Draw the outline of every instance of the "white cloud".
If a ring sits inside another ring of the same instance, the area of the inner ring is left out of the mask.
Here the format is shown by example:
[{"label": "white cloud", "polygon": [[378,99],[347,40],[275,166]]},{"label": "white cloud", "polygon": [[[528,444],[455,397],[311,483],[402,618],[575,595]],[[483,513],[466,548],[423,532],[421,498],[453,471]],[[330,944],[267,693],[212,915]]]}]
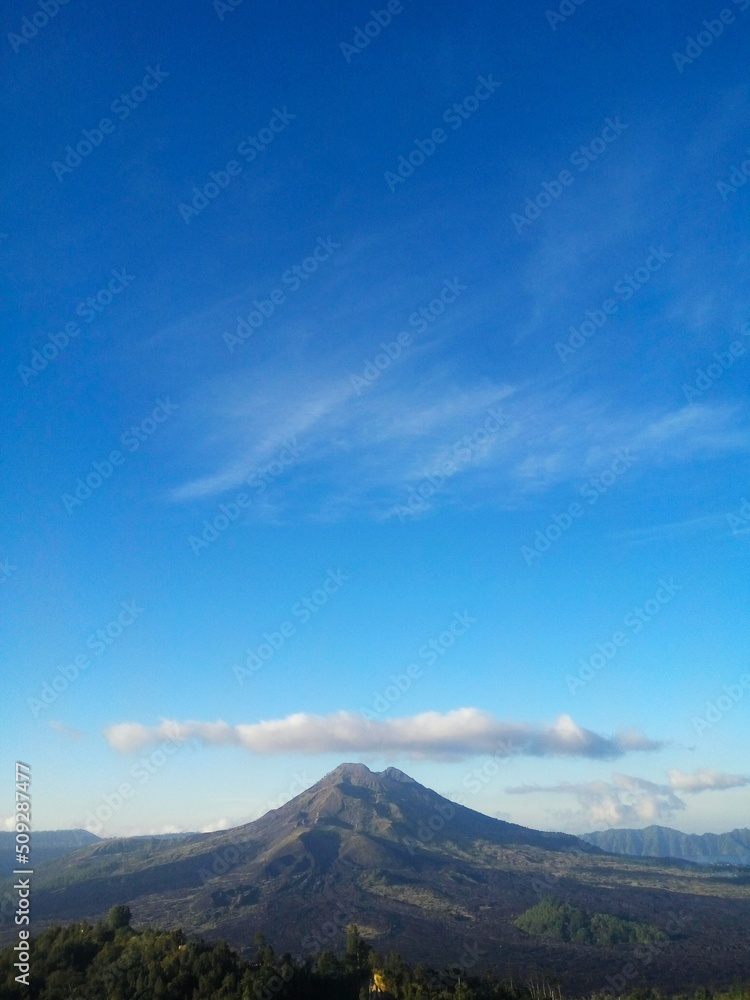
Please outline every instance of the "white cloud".
[{"label": "white cloud", "polygon": [[672,769],[667,772],[667,776],[670,787],[683,792],[692,793],[697,793],[708,790],[720,790],[743,787],[750,785],[750,776],[731,774],[702,767],[691,774]]},{"label": "white cloud", "polygon": [[553,785],[523,785],[505,789],[510,794],[526,794],[547,793],[573,797],[579,808],[557,813],[558,817],[563,818],[583,830],[599,827],[636,827],[672,819],[674,815],[686,808],[686,802],[675,793],[696,793],[708,790],[720,790],[750,785],[750,777],[728,774],[709,769],[699,769],[691,774],[672,769],[667,772],[667,782],[662,784],[626,774],[614,773],[610,782],[600,780],[582,783],[563,782]]},{"label": "white cloud", "polygon": [[634,731],[615,737],[603,736],[580,726],[568,715],[561,715],[552,724],[544,726],[495,720],[487,711],[467,707],[445,712],[425,712],[413,716],[383,720],[368,720],[358,712],[340,711],[328,715],[294,714],[280,719],[233,725],[220,721],[214,722],[162,720],[158,725],[149,727],[133,722],[118,723],[105,728],[105,736],[111,746],[123,753],[135,752],[147,745],[170,739],[177,741],[195,740],[207,745],[236,745],[261,754],[356,752],[403,754],[414,759],[458,759],[482,754],[540,756],[573,756],[593,758],[614,758],[634,750],[649,751],[659,749],[662,745]]},{"label": "white cloud", "polygon": [[229,829],[237,825],[229,820],[226,816],[200,827],[200,833],[210,833],[222,831]]},{"label": "white cloud", "polygon": [[685,808],[685,803],[680,800],[669,787],[626,775],[614,774],[612,782],[598,781],[583,783],[561,783],[549,786],[525,785],[505,789],[510,794],[525,794],[548,793],[572,796],[579,807],[575,810],[562,811],[556,814],[581,830],[602,826],[638,826],[670,818],[677,812]]}]

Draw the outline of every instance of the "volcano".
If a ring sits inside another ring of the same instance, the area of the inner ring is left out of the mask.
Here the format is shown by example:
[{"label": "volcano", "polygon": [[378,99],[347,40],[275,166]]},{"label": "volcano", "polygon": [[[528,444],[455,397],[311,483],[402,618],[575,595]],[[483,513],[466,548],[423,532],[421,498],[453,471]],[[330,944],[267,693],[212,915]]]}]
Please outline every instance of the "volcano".
[{"label": "volcano", "polygon": [[115,904],[128,903],[135,920],[226,940],[246,954],[259,930],[276,949],[298,956],[344,945],[344,926],[354,922],[378,953],[397,950],[408,960],[441,968],[448,965],[517,978],[531,972],[549,975],[573,990],[605,989],[607,972],[616,975],[633,956],[620,950],[533,937],[516,927],[513,920],[546,896],[589,910],[647,922],[668,932],[670,941],[635,969],[643,981],[674,989],[750,976],[750,946],[741,928],[750,922],[750,879],[732,881],[689,863],[611,855],[571,835],[538,831],[496,819],[447,799],[392,766],[375,773],[362,763],[345,763],[282,806],[247,824],[219,833],[189,835],[178,840],[144,837],[102,840],[36,866],[33,909],[37,926],[53,920],[99,919]]}]

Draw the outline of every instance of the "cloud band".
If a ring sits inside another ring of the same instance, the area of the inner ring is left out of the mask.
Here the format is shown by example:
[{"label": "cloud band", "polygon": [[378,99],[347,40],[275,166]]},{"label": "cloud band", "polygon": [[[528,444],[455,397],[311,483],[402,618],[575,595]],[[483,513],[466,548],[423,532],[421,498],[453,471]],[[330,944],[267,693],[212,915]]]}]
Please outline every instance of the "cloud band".
[{"label": "cloud band", "polygon": [[601,735],[580,726],[568,715],[560,715],[552,724],[539,726],[524,722],[497,720],[486,712],[470,706],[442,713],[430,711],[411,716],[384,720],[368,720],[359,712],[340,711],[326,715],[297,713],[279,719],[232,725],[222,721],[215,722],[162,720],[157,726],[146,726],[136,722],[117,723],[105,728],[105,737],[112,747],[123,753],[137,752],[144,747],[168,739],[179,741],[191,739],[207,745],[236,745],[260,754],[313,753],[399,753],[414,759],[455,760],[478,755],[570,756],[600,759],[619,757],[628,752],[657,750],[663,745],[634,730],[611,737]]}]

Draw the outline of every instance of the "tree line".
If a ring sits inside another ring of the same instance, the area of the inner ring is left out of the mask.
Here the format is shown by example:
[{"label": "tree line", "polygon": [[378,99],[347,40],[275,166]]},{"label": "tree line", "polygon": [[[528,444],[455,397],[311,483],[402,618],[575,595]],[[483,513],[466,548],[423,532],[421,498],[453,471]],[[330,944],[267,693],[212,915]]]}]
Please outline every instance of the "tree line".
[{"label": "tree line", "polygon": [[[15,953],[11,946],[0,952],[0,1000],[564,1000],[558,987],[532,978],[526,984],[502,982],[492,974],[470,975],[453,968],[437,971],[419,964],[412,967],[396,952],[378,955],[353,923],[346,928],[346,945],[340,955],[327,948],[296,962],[288,952],[278,955],[262,934],[255,936],[253,958],[243,959],[225,943],[190,939],[180,930],[167,931],[150,927],[133,929],[128,906],[113,906],[105,920],[96,923],[82,922],[50,926],[32,940],[29,985],[16,982]],[[716,994],[704,989],[671,1000],[750,1000],[750,986]],[[632,991],[625,1000],[668,1000],[658,990]],[[605,1000],[593,995],[589,1000]]]}]

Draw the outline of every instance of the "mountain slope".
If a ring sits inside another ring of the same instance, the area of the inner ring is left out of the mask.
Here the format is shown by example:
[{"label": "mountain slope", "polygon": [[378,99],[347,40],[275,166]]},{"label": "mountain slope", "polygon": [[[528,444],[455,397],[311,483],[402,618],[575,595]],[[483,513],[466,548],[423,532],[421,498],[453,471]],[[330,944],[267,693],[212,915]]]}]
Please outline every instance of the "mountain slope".
[{"label": "mountain slope", "polygon": [[343,944],[343,925],[356,922],[378,952],[398,949],[407,959],[439,965],[470,962],[518,977],[530,968],[558,973],[571,988],[590,989],[602,986],[602,969],[619,970],[627,956],[617,949],[533,939],[512,922],[542,898],[552,896],[588,911],[653,924],[675,937],[642,971],[644,978],[664,984],[699,982],[750,975],[750,947],[741,929],[750,921],[750,888],[739,879],[721,878],[684,862],[659,862],[609,855],[569,835],[544,833],[494,819],[448,800],[391,767],[377,774],[360,764],[343,764],[289,802],[253,822],[226,832],[190,835],[177,842],[148,837],[102,841],[39,866],[35,873],[34,920],[99,918],[115,903],[129,903],[136,921],[176,926],[247,949],[257,931],[263,930],[276,948],[297,954]]},{"label": "mountain slope", "polygon": [[643,857],[667,857],[680,858],[700,863],[710,863],[721,862],[740,865],[750,865],[750,828],[736,829],[726,834],[686,834],[664,826],[652,825],[643,829],[612,829],[583,835],[582,839],[608,852]]}]

